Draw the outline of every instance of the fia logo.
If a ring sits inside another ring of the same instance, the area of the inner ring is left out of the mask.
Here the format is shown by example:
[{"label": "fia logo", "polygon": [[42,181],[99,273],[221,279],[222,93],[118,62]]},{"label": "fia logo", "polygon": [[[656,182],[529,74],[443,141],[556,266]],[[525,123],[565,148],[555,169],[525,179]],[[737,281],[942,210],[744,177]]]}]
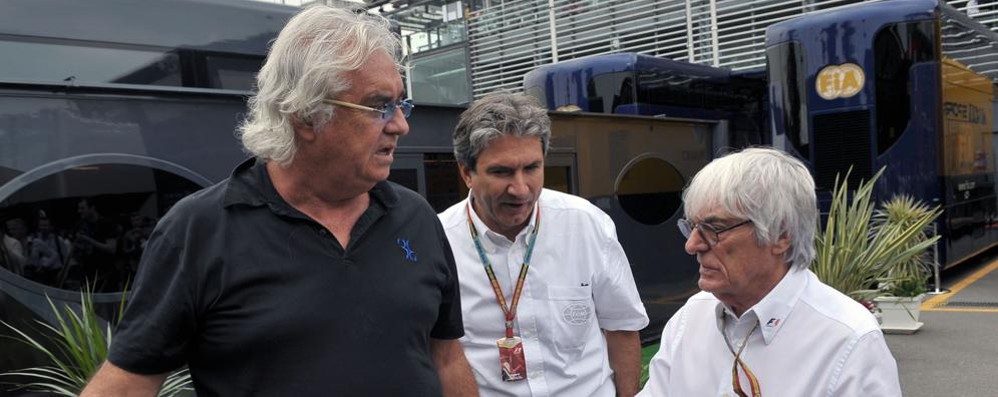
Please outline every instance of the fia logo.
[{"label": "fia logo", "polygon": [[410,246],[409,240],[400,238],[398,238],[396,242],[401,250],[402,248],[405,259],[411,262],[415,263],[418,259],[416,254]]}]

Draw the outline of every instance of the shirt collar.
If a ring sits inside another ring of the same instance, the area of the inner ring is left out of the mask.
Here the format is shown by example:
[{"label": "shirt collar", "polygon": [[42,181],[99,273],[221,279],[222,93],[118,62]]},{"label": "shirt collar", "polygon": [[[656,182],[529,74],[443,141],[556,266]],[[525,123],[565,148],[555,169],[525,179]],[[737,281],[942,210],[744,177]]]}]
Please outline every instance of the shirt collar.
[{"label": "shirt collar", "polygon": [[[277,213],[293,216],[300,213],[283,200],[274,187],[266,167],[266,162],[250,158],[238,165],[233,171],[230,177],[230,182],[226,188],[224,203],[225,207],[242,204],[255,207],[268,206]],[[369,192],[372,198],[386,209],[394,208],[398,203],[399,195],[395,186],[386,181],[379,181]]]},{"label": "shirt collar", "polygon": [[[483,244],[487,244],[485,248],[491,251],[498,247],[510,247],[515,241],[512,242],[502,234],[492,231],[483,221],[472,206],[470,210],[472,222],[480,236],[487,236],[482,240]],[[526,242],[526,236],[536,225],[536,212],[539,205],[540,199],[538,199],[530,215],[528,223],[524,228],[519,231],[516,237],[516,241],[521,241]],[[473,202],[473,197],[470,190],[466,202],[469,207]]]},{"label": "shirt collar", "polygon": [[[770,344],[783,326],[792,309],[796,304],[807,284],[809,270],[802,270],[791,268],[779,283],[761,300],[745,312],[742,317],[748,316],[757,318],[760,323],[759,328],[766,344]],[[725,315],[733,315],[729,307],[718,301],[715,309],[718,327],[724,332],[720,316]]]}]

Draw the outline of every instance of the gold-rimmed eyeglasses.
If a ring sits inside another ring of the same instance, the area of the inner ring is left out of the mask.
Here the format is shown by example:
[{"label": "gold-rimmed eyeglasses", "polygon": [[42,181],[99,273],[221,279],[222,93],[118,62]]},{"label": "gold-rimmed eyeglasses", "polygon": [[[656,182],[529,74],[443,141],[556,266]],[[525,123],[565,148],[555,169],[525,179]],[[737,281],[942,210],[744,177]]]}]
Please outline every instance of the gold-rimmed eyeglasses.
[{"label": "gold-rimmed eyeglasses", "polygon": [[379,113],[382,121],[390,121],[395,114],[397,109],[401,109],[405,119],[409,117],[414,106],[410,99],[406,99],[395,102],[389,102],[376,108],[332,99],[326,99],[322,102],[332,105],[345,107],[353,109],[362,110]]},{"label": "gold-rimmed eyeglasses", "polygon": [[701,238],[708,243],[709,246],[714,247],[719,243],[720,234],[753,222],[750,220],[746,220],[727,227],[720,228],[704,223],[695,223],[685,219],[679,219],[677,225],[684,237],[689,239],[693,231],[696,230]]}]

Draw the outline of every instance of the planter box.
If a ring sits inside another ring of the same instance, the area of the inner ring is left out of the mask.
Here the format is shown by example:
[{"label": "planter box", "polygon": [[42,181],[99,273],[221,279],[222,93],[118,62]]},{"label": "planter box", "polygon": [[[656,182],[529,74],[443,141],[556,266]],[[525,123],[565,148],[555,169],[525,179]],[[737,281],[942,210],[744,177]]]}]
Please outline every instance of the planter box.
[{"label": "planter box", "polygon": [[924,324],[918,321],[920,313],[920,306],[924,297],[924,294],[914,297],[878,297],[874,299],[882,315],[881,328],[885,333],[906,334],[910,334],[916,332]]}]

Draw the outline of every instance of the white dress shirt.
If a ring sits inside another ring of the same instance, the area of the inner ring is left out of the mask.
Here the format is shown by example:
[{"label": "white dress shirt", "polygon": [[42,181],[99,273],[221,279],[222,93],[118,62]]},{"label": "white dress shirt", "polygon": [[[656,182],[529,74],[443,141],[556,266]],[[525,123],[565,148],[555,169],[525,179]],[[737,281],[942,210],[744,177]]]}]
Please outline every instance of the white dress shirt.
[{"label": "white dress shirt", "polygon": [[[455,256],[460,280],[465,336],[460,339],[483,396],[615,396],[605,340],[600,329],[636,331],[646,327],[648,319],[635,285],[628,261],[617,239],[614,224],[606,214],[584,199],[544,188],[540,196],[540,227],[523,291],[516,311],[515,334],[523,339],[527,380],[505,383],[501,378],[496,340],[504,336],[504,317],[471,237],[467,217],[468,198],[441,213],[440,217]],[[531,215],[530,222],[512,241],[488,229],[472,209],[472,219],[508,304],[523,260],[530,234],[535,225],[535,212]]]},{"label": "white dress shirt", "polygon": [[[809,270],[791,270],[776,287],[758,303],[736,319],[727,307],[709,293],[701,292],[693,296],[669,321],[663,331],[660,350],[652,359],[649,372],[650,378],[639,397],[682,396],[734,396],[732,384],[732,366],[734,357],[720,332],[726,332],[736,352],[749,331],[759,320],[759,326],[749,337],[741,358],[758,379],[763,396],[832,396],[855,397],[901,396],[897,367],[874,317],[862,305],[824,284]],[[739,370],[743,390],[750,394],[748,378]],[[723,329],[721,316],[727,316],[727,329]]]}]

